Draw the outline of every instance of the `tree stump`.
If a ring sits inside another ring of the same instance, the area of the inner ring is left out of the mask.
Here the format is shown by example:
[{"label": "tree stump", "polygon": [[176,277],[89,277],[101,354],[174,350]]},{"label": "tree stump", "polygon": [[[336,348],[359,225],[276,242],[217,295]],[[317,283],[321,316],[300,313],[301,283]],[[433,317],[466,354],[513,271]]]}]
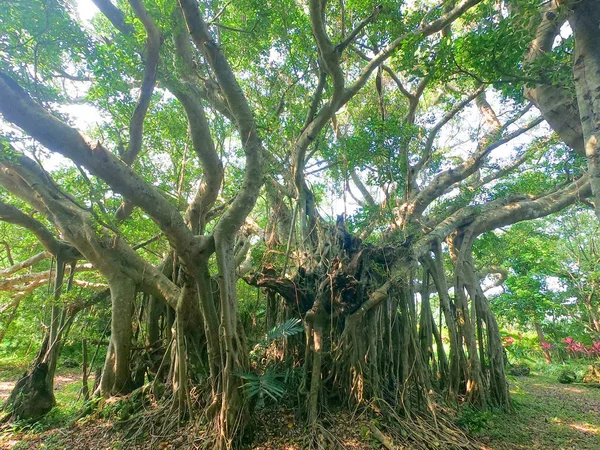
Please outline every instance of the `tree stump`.
[{"label": "tree stump", "polygon": [[4,408],[4,409],[11,414],[11,420],[35,420],[45,415],[51,410],[55,403],[53,392],[47,382],[48,366],[46,363],[38,363],[33,369],[18,380]]}]

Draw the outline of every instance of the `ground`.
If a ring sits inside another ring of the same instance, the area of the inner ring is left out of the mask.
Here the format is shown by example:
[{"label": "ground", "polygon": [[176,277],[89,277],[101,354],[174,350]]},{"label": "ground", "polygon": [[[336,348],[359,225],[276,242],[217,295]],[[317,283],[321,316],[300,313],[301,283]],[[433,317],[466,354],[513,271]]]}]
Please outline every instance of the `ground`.
[{"label": "ground", "polygon": [[600,450],[600,389],[579,384],[564,385],[557,382],[555,377],[535,373],[528,377],[520,377],[511,382],[513,401],[515,405],[515,413],[511,415],[491,415],[484,428],[475,435],[485,444],[489,450],[554,449]]},{"label": "ground", "polygon": [[[515,412],[508,414],[463,410],[461,416],[457,421],[462,427],[468,429],[482,450],[560,449],[589,450],[600,450],[600,389],[577,384],[563,385],[558,383],[555,376],[533,372],[531,376],[511,379],[511,389]],[[81,385],[78,373],[71,369],[60,371],[56,385],[58,406],[40,424],[25,426],[3,426],[0,430],[0,449],[86,449],[155,448],[160,449],[191,448],[203,431],[189,428],[174,438],[156,439],[151,447],[146,440],[136,446],[115,442],[123,438],[123,433],[112,428],[112,421],[95,416],[77,419],[77,412],[81,405],[81,400],[75,400]],[[293,413],[284,409],[273,409],[267,414],[255,416],[254,428],[258,430],[254,436],[254,444],[248,445],[249,450],[299,450],[306,431],[304,427],[295,421]],[[350,450],[363,450],[384,448],[369,429],[373,423],[348,414],[339,414],[329,418],[324,427],[336,432],[325,434],[330,441],[329,448],[344,448]],[[8,397],[12,383],[5,379],[5,375],[0,373],[0,399]],[[409,448],[392,442],[394,448],[399,450]]]}]

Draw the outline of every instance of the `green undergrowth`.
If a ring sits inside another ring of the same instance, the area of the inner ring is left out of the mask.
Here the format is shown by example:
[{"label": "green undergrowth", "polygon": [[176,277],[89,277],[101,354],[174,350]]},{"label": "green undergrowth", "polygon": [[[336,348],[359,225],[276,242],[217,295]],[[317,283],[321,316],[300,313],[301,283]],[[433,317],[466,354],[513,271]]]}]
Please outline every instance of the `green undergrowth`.
[{"label": "green undergrowth", "polygon": [[16,355],[0,355],[0,382],[13,381],[17,379],[27,370],[29,361],[20,356]]},{"label": "green undergrowth", "polygon": [[556,380],[560,373],[566,371],[566,370],[575,372],[578,381],[581,381],[582,378],[589,365],[598,360],[576,359],[572,359],[561,362],[556,362],[552,364],[548,364],[543,361],[537,361],[533,364],[530,364],[531,369],[541,376],[550,378],[556,381]]},{"label": "green undergrowth", "polygon": [[78,416],[83,405],[83,399],[79,394],[82,386],[81,381],[75,381],[62,384],[59,389],[55,389],[55,394],[56,404],[50,412],[37,421],[20,421],[14,422],[11,426],[12,431],[17,432],[22,432],[35,434],[44,432],[53,429],[66,426],[73,422]]},{"label": "green undergrowth", "polygon": [[558,374],[565,370],[573,370],[577,375],[579,380],[590,362],[582,360],[547,365],[539,361],[532,365],[532,374],[527,377],[510,377],[510,383],[513,411],[509,413],[494,412],[461,416],[467,428],[478,438],[494,450],[565,449],[592,450],[600,448],[600,389],[585,386],[580,384],[564,385],[557,381]]}]

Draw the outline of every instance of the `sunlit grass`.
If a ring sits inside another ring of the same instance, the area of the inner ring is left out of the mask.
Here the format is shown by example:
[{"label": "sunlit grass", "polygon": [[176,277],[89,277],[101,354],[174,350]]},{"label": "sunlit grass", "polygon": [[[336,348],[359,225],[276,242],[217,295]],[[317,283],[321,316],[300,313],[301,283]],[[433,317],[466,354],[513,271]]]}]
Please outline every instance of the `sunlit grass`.
[{"label": "sunlit grass", "polygon": [[488,448],[492,450],[568,449],[589,450],[600,448],[600,416],[596,412],[600,406],[600,390],[579,385],[565,385],[558,383],[557,376],[563,370],[574,370],[580,379],[589,362],[585,361],[573,361],[565,363],[549,365],[545,364],[534,365],[532,375],[528,377],[510,379],[510,388],[515,412],[507,414],[493,414],[478,436],[488,444]]}]

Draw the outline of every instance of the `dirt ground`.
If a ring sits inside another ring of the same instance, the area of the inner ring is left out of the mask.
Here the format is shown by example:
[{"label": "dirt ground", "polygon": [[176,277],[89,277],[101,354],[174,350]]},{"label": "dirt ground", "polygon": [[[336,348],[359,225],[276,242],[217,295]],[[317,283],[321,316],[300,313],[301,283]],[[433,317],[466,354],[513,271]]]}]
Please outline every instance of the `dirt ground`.
[{"label": "dirt ground", "polygon": [[[81,374],[78,372],[72,371],[70,372],[64,372],[59,375],[55,376],[55,385],[54,387],[55,391],[60,391],[64,386],[75,382],[81,379]],[[8,398],[14,387],[16,380],[9,381],[0,379],[0,406]]]},{"label": "dirt ground", "polygon": [[[600,450],[600,389],[579,385],[563,385],[548,377],[534,375],[516,379],[510,383],[515,412],[511,414],[482,413],[484,425],[474,435],[483,450]],[[71,423],[67,426],[58,419],[54,425],[45,429],[16,430],[9,427],[0,428],[0,449],[104,449],[151,449],[199,448],[193,443],[199,442],[190,436],[201,436],[202,430],[189,427],[164,440],[155,440],[153,446],[146,442],[135,445],[121,441],[120,435],[113,429],[110,421],[95,417],[90,417]],[[306,431],[305,427],[294,420],[293,413],[282,410],[273,414],[257,417],[253,427],[257,430],[253,437],[254,442],[245,448],[254,450],[300,450]],[[368,433],[368,422],[360,422],[348,414],[341,414],[332,419],[330,431],[335,440],[328,448],[355,450],[379,449],[384,447]],[[74,372],[60,374],[56,380],[56,388],[59,392],[78,382],[79,375]],[[9,394],[14,383],[3,380],[0,384],[0,397],[3,401]],[[393,450],[414,449],[395,443]]]}]

